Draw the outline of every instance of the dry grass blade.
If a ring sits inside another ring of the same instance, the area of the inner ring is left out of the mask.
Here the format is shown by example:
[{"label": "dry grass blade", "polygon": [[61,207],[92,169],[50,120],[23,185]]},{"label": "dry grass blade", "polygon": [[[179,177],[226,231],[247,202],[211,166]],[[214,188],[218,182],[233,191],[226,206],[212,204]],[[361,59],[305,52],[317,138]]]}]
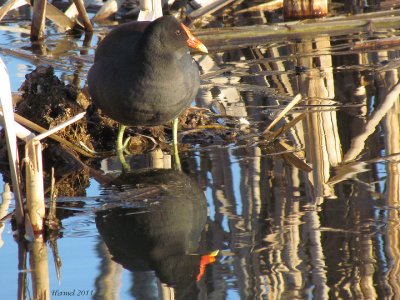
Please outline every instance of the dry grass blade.
[{"label": "dry grass blade", "polygon": [[268,134],[273,126],[277,124],[283,117],[285,117],[288,112],[302,99],[301,94],[297,94],[293,99],[279,114],[263,132],[263,135],[268,135]]}]

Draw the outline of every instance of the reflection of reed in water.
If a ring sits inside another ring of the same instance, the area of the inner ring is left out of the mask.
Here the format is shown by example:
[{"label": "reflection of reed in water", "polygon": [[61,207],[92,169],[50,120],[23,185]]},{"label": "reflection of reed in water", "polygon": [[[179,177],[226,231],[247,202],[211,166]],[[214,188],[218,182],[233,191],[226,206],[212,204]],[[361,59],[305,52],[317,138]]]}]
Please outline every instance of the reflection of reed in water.
[{"label": "reflection of reed in water", "polygon": [[[140,280],[149,281],[148,273],[142,273],[153,269],[161,283],[173,286],[177,295],[194,295],[198,293],[196,283],[199,277],[201,256],[198,251],[201,234],[206,223],[207,217],[206,200],[203,192],[196,183],[183,173],[169,169],[148,169],[120,176],[113,182],[109,197],[114,200],[111,204],[114,207],[96,212],[96,225],[114,260],[125,268],[133,272],[133,287]],[[145,191],[139,202],[137,196]],[[150,290],[145,293],[150,294],[155,292]],[[113,191],[119,192],[112,196]]]}]

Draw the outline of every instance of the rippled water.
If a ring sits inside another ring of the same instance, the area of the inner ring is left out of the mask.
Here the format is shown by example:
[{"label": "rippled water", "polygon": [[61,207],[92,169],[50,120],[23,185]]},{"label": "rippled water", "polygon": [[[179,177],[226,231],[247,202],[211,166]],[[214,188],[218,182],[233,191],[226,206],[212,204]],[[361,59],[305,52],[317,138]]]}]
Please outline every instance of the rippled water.
[{"label": "rippled water", "polygon": [[[335,36],[322,35],[314,38],[269,40],[265,44],[225,51],[216,51],[207,56],[195,56],[203,71],[203,83],[196,104],[211,108],[221,114],[220,123],[243,133],[229,140],[220,138],[209,128],[210,138],[200,140],[184,138],[194,143],[192,148],[181,153],[182,167],[185,174],[169,181],[142,182],[143,175],[130,179],[122,185],[102,186],[93,178],[86,190],[87,197],[59,199],[67,202],[79,201],[80,207],[66,208],[70,213],[64,215],[62,235],[57,241],[58,255],[62,263],[59,281],[49,246],[49,279],[52,299],[70,299],[74,297],[81,299],[160,299],[170,292],[184,299],[377,299],[396,298],[400,297],[399,266],[400,131],[400,105],[397,94],[393,102],[388,96],[390,91],[399,84],[398,66],[400,55],[399,48],[352,50],[349,46],[367,36],[363,35]],[[86,43],[84,36],[66,36],[52,31],[48,41],[49,53],[60,58],[56,73],[67,82],[74,82],[82,86],[97,37]],[[4,243],[0,249],[0,299],[16,298],[18,287],[18,276],[30,270],[18,270],[18,245],[13,239],[10,223],[6,221],[0,235]],[[286,119],[287,123],[302,112],[306,117],[279,139],[280,144],[264,145],[261,132],[296,93],[302,93],[304,100]],[[16,91],[27,73],[34,69],[34,61],[2,55],[12,79],[12,89]],[[0,47],[15,41],[16,48],[29,43],[26,36],[2,32],[0,39]],[[197,190],[204,192],[207,211],[195,207],[204,200],[192,201]],[[202,265],[200,260],[216,250],[220,250],[214,262]],[[310,171],[290,154],[296,150],[303,150],[297,154],[314,169]],[[251,124],[247,127],[239,118],[246,118]],[[194,181],[180,183],[186,175]],[[398,31],[391,31],[389,35],[398,35]],[[28,287],[32,280],[27,275]]]}]

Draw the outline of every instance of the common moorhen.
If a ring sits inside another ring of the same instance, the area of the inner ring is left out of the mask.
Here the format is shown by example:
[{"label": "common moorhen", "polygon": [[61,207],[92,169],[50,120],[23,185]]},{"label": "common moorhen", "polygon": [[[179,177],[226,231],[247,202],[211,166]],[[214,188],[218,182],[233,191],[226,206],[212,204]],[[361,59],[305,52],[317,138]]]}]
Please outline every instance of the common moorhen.
[{"label": "common moorhen", "polygon": [[199,70],[197,65],[190,55],[188,47],[194,48],[202,52],[207,52],[207,48],[196,38],[191,34],[188,28],[172,16],[164,16],[152,22],[130,22],[119,26],[112,30],[102,41],[96,50],[94,63],[89,71],[88,78],[89,92],[95,104],[108,116],[121,123],[117,144],[117,150],[122,150],[122,137],[125,126],[152,126],[164,124],[174,119],[173,137],[175,146],[177,142],[177,123],[176,119],[190,104],[196,96],[199,86]]}]

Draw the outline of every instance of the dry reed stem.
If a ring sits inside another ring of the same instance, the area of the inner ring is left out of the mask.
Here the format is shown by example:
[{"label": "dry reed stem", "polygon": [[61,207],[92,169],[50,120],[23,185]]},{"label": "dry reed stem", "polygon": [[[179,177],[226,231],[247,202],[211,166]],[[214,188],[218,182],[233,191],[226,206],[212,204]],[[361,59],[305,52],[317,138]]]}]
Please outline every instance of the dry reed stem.
[{"label": "dry reed stem", "polygon": [[43,176],[42,157],[42,150],[41,143],[32,138],[32,139],[28,141],[25,147],[25,156],[24,160],[26,176],[26,203],[28,212],[34,232],[39,234],[43,232],[44,226],[45,209]]},{"label": "dry reed stem", "polygon": [[45,21],[45,17],[47,2],[47,0],[36,0],[33,5],[33,11],[31,29],[31,35],[30,37],[31,41],[35,41],[42,40],[44,39]]},{"label": "dry reed stem", "polygon": [[0,22],[8,12],[9,11],[14,7],[18,0],[11,0],[6,3],[1,6],[3,7],[0,7]]},{"label": "dry reed stem", "polygon": [[85,30],[91,32],[93,31],[93,27],[91,23],[87,13],[85,7],[83,0],[74,0],[75,5],[83,23]]},{"label": "dry reed stem", "polygon": [[19,160],[16,136],[18,131],[15,125],[13,114],[12,99],[10,81],[7,70],[3,62],[0,57],[0,100],[3,111],[2,115],[3,126],[5,130],[8,155],[9,160],[11,177],[15,199],[16,214],[15,214],[18,227],[22,228],[24,225],[24,214],[22,201],[21,182],[19,164]]},{"label": "dry reed stem", "polygon": [[49,282],[48,261],[48,255],[47,246],[42,237],[35,240],[30,251],[29,259],[30,263],[30,269],[32,276],[33,299],[50,299],[50,286]]},{"label": "dry reed stem", "polygon": [[302,99],[301,94],[297,94],[293,99],[275,118],[263,132],[263,135],[268,135],[268,134],[273,126],[277,124],[283,117],[285,117],[288,112]]},{"label": "dry reed stem", "polygon": [[364,126],[362,132],[353,138],[351,143],[351,147],[344,156],[343,162],[348,162],[354,160],[361,152],[364,149],[367,138],[373,133],[380,122],[398,99],[399,99],[400,89],[400,83],[398,82],[391,90],[383,101],[379,106],[373,113],[369,119]]},{"label": "dry reed stem", "polygon": [[93,16],[93,21],[100,21],[106,19],[117,12],[118,10],[124,2],[124,0],[107,0],[98,11],[94,17]]}]

